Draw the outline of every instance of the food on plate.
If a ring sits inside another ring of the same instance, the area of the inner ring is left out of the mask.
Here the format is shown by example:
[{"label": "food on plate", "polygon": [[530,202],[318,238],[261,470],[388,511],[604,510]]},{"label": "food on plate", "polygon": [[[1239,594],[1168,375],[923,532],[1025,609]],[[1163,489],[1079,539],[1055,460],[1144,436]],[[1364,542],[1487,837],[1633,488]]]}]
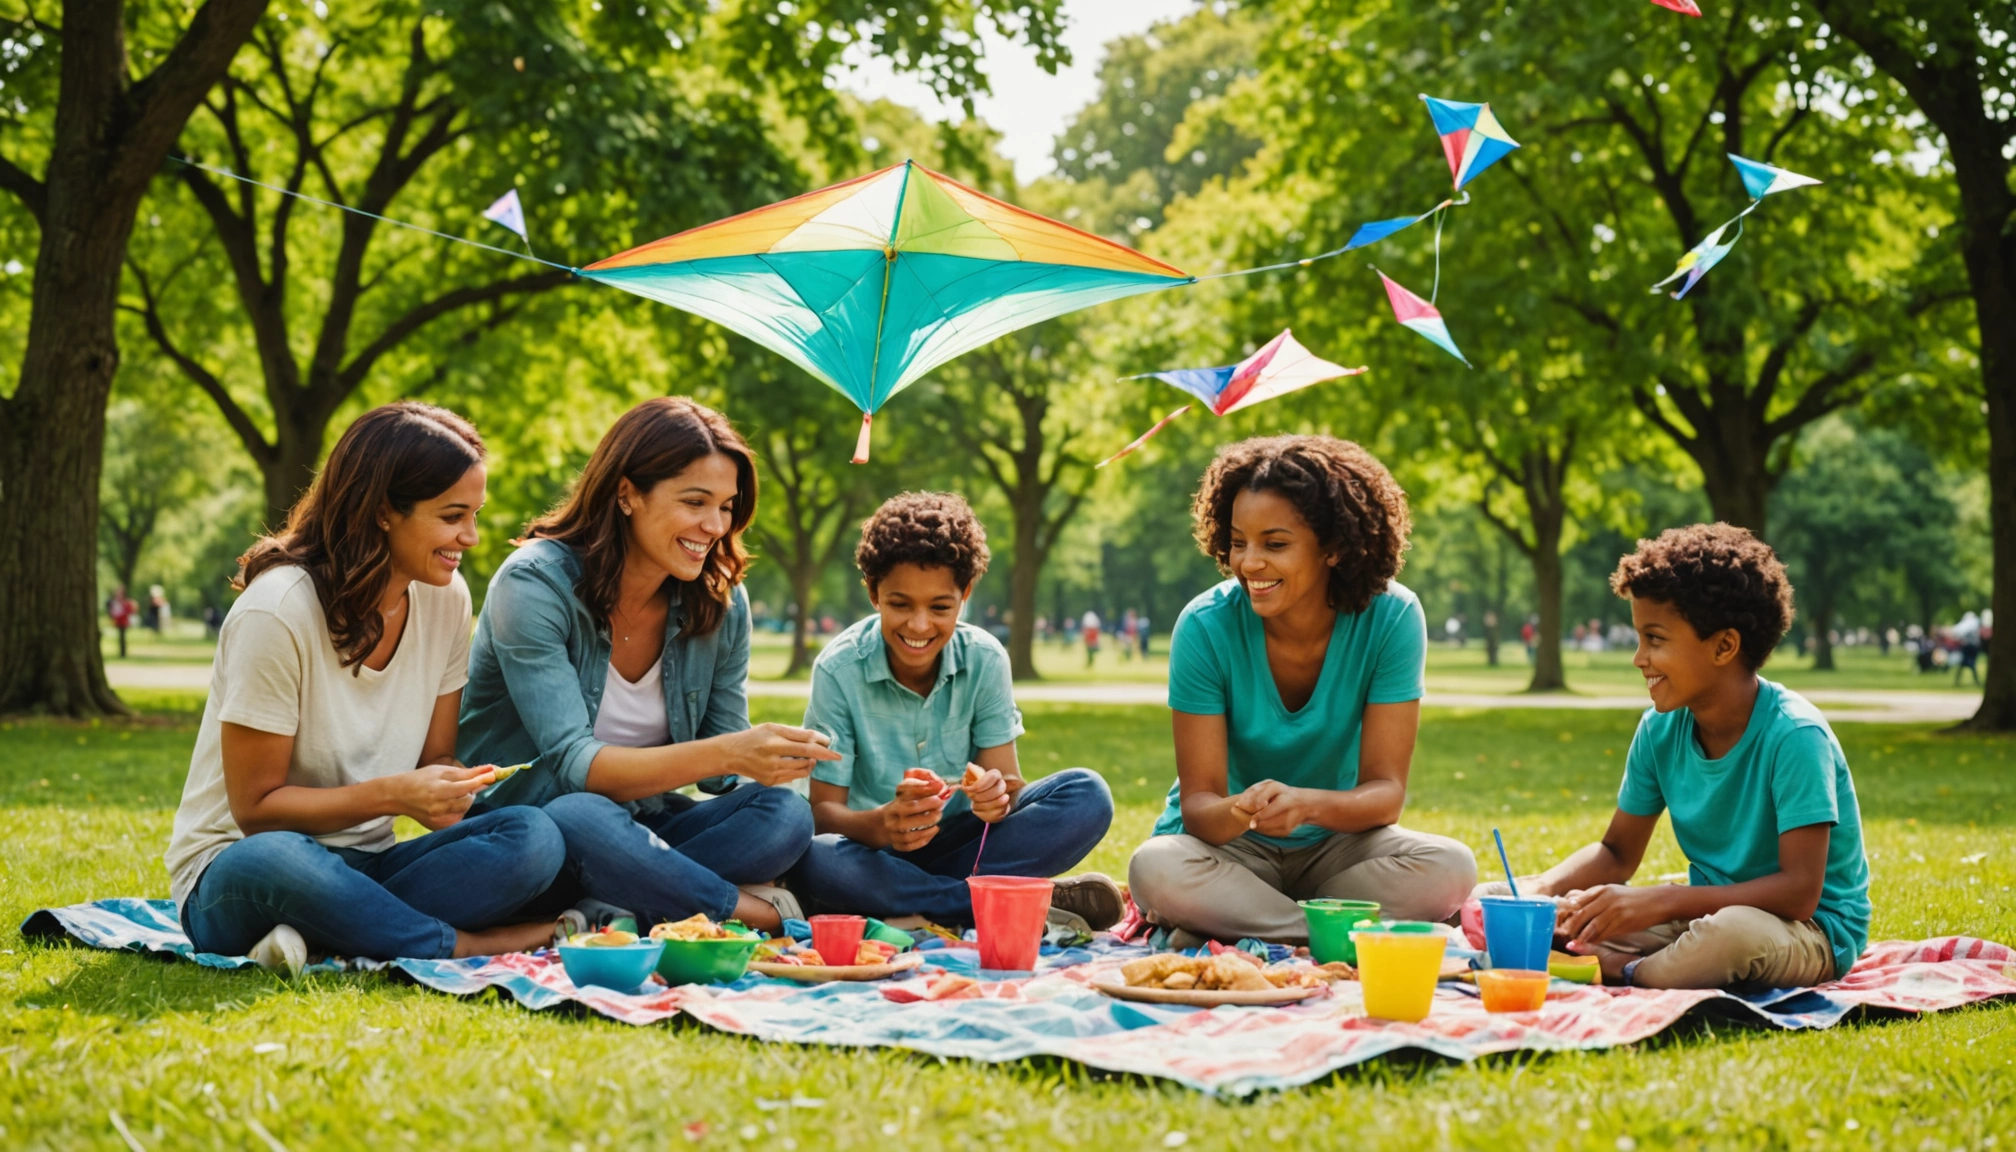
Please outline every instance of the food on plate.
[{"label": "food on plate", "polygon": [[1348,965],[1336,962],[1318,966],[1297,960],[1269,966],[1248,953],[1229,949],[1214,956],[1192,957],[1173,953],[1150,956],[1127,962],[1120,970],[1127,986],[1200,991],[1264,991],[1274,989],[1319,987],[1340,980],[1356,979],[1356,972]]},{"label": "food on plate", "polygon": [[861,941],[854,963],[858,965],[877,965],[889,962],[897,953],[895,946],[883,941],[869,939]]},{"label": "food on plate", "polygon": [[1129,986],[1204,991],[1267,991],[1276,987],[1263,972],[1260,960],[1243,952],[1229,950],[1210,957],[1190,957],[1177,954],[1165,954],[1129,961],[1121,967],[1123,978]]},{"label": "food on plate", "polygon": [[595,947],[622,947],[636,944],[640,938],[635,933],[611,928],[606,928],[598,931],[578,933],[569,939],[569,943],[576,946]]},{"label": "food on plate", "polygon": [[746,939],[746,932],[732,930],[726,925],[713,922],[703,914],[697,914],[677,922],[663,922],[653,927],[649,934],[652,939],[686,941],[736,939]]}]

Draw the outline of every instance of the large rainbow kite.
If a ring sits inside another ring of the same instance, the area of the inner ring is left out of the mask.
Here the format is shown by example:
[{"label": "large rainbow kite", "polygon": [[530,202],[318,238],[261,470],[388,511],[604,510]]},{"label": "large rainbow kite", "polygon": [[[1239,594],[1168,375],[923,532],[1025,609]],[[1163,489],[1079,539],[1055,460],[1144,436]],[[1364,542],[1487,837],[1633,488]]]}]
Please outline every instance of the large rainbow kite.
[{"label": "large rainbow kite", "polygon": [[1091,305],[1193,282],[1192,276],[1126,247],[1002,202],[910,161],[874,173],[645,244],[586,266],[580,275],[708,318],[780,354],[848,397],[864,412],[854,460],[867,460],[873,415],[895,395],[935,367],[1009,332]]}]

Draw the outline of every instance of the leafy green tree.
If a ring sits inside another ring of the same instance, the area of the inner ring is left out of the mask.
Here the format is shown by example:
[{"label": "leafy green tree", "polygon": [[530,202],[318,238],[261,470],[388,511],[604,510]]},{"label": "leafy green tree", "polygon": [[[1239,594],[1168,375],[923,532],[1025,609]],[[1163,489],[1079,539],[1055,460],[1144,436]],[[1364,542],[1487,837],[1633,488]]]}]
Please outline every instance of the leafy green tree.
[{"label": "leafy green tree", "polygon": [[137,587],[137,574],[143,555],[162,523],[163,516],[197,496],[199,456],[204,446],[178,415],[132,399],[116,401],[108,411],[105,467],[102,473],[98,528],[101,550],[117,582],[130,591]]},{"label": "leafy green tree", "polygon": [[[1990,437],[1988,468],[1994,560],[1994,608],[2001,620],[2016,619],[2016,108],[2011,93],[2016,90],[2016,6],[1945,0],[1816,0],[1815,7],[1836,33],[1855,43],[1879,70],[1897,84],[1943,138],[1943,159],[1959,197],[1959,246],[1971,290],[1978,333],[1981,397]],[[2004,640],[2001,659],[1991,659],[1982,704],[1968,726],[1979,730],[2016,731],[2016,660],[2008,659]]]},{"label": "leafy green tree", "polygon": [[[1693,459],[1717,517],[1764,531],[1768,497],[1799,429],[1859,401],[1911,348],[1918,318],[1949,300],[1939,243],[1890,219],[1938,219],[1941,190],[1906,163],[1914,135],[1901,117],[1864,112],[1892,97],[1894,85],[1860,75],[1852,50],[1819,40],[1788,5],[1734,3],[1704,21],[1653,19],[1630,5],[1504,5],[1466,0],[1434,8],[1327,0],[1301,0],[1280,16],[1265,68],[1285,171],[1323,181],[1325,196],[1310,208],[1311,248],[1338,242],[1361,222],[1435,203],[1442,167],[1417,93],[1491,102],[1501,122],[1527,146],[1472,185],[1473,202],[1451,221],[1467,245],[1480,231],[1530,234],[1514,268],[1554,275],[1548,291],[1602,352],[1589,373]],[[1755,215],[1734,255],[1678,303],[1646,291],[1690,248],[1746,200],[1725,150],[1823,178],[1828,185],[1775,197]],[[1424,225],[1373,251],[1382,262],[1423,243]],[[1458,284],[1455,304],[1480,307]]]},{"label": "leafy green tree", "polygon": [[[332,419],[379,369],[425,387],[438,365],[504,324],[523,321],[530,299],[571,279],[565,268],[540,268],[379,223],[389,213],[448,231],[465,230],[499,190],[523,183],[537,252],[597,254],[779,198],[804,186],[803,172],[784,131],[829,121],[840,104],[828,87],[798,78],[754,87],[699,79],[712,69],[732,74],[792,47],[754,6],[645,8],[577,18],[545,0],[469,0],[443,5],[386,0],[317,18],[275,12],[185,134],[186,150],[293,193],[306,192],[359,210],[339,215],[186,165],[175,172],[215,239],[194,246],[171,234],[134,265],[138,313],[155,342],[218,406],[266,477],[269,522],[277,523],[313,475]],[[889,23],[937,28],[987,9],[986,3],[910,0],[873,22],[890,46],[924,47]],[[225,366],[198,353],[224,330],[257,350],[258,402],[242,399]],[[205,258],[228,265],[236,309],[220,309],[210,275],[179,276],[188,291],[168,305],[169,281]],[[957,52],[934,72],[929,51],[916,64],[946,83],[976,78]],[[814,3],[791,9],[798,18],[846,18],[854,6]],[[815,135],[828,155],[852,160],[854,135]],[[805,58],[834,67],[824,36]]]},{"label": "leafy green tree", "polygon": [[1838,418],[1814,428],[1800,441],[1799,462],[1774,492],[1775,546],[1791,569],[1797,596],[1814,640],[1814,669],[1835,669],[1833,635],[1844,613],[1876,591],[1882,573],[1905,570],[1926,561],[1953,563],[1957,514],[1927,451],[1892,432],[1858,429]]},{"label": "leafy green tree", "polygon": [[55,22],[21,2],[0,13],[0,75],[7,85],[0,106],[0,188],[5,190],[10,229],[37,232],[32,306],[14,388],[0,403],[0,585],[9,591],[0,600],[0,712],[33,709],[80,716],[122,712],[124,708],[106,683],[97,638],[95,583],[99,476],[106,406],[120,353],[114,323],[120,268],[140,201],[183,124],[229,63],[266,6],[265,0],[208,0],[199,8],[168,11],[111,0],[68,0]]}]

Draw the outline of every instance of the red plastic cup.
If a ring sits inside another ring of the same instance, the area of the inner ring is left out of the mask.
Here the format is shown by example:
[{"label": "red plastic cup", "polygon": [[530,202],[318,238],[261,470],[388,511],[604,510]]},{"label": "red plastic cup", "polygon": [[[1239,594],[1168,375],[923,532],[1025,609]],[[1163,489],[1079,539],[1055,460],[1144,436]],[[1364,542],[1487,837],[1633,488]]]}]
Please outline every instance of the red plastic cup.
[{"label": "red plastic cup", "polygon": [[862,915],[813,915],[809,920],[812,936],[812,945],[828,966],[851,966],[855,964],[866,928],[866,920]]},{"label": "red plastic cup", "polygon": [[968,878],[977,932],[980,966],[985,970],[1032,971],[1037,960],[1053,890],[1049,879],[1006,876],[977,876]]}]

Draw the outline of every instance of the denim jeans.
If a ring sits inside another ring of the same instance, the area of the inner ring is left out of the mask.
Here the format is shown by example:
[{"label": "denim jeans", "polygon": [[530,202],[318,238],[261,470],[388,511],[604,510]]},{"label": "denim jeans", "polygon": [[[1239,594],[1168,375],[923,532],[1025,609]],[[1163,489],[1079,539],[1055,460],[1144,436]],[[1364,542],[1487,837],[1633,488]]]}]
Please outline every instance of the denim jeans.
[{"label": "denim jeans", "polygon": [[1101,776],[1085,769],[1074,767],[1024,786],[1009,815],[989,829],[983,857],[979,852],[983,821],[966,811],[943,819],[938,834],[924,846],[908,853],[870,847],[836,834],[819,835],[790,879],[791,888],[809,914],[828,912],[858,913],[880,917],[919,915],[943,925],[964,925],[972,923],[970,892],[965,882],[979,856],[981,874],[1053,877],[1072,868],[1096,847],[1110,827],[1113,809],[1110,790]]},{"label": "denim jeans", "polygon": [[308,835],[294,832],[259,832],[230,845],[209,864],[179,913],[185,932],[199,951],[242,956],[277,924],[294,926],[314,950],[342,956],[377,959],[453,957],[458,929],[476,930],[507,922],[552,883],[564,860],[564,842],[555,824],[536,808],[512,807],[468,817],[448,827],[377,852],[327,847]]},{"label": "denim jeans", "polygon": [[703,913],[717,921],[732,918],[739,898],[737,884],[769,882],[785,874],[804,854],[812,832],[812,814],[804,799],[786,788],[746,785],[704,802],[673,794],[663,811],[638,815],[598,793],[576,792],[549,801],[542,809],[558,827],[566,843],[566,864],[554,888],[537,906],[557,911],[585,895],[630,911],[642,927]]}]

